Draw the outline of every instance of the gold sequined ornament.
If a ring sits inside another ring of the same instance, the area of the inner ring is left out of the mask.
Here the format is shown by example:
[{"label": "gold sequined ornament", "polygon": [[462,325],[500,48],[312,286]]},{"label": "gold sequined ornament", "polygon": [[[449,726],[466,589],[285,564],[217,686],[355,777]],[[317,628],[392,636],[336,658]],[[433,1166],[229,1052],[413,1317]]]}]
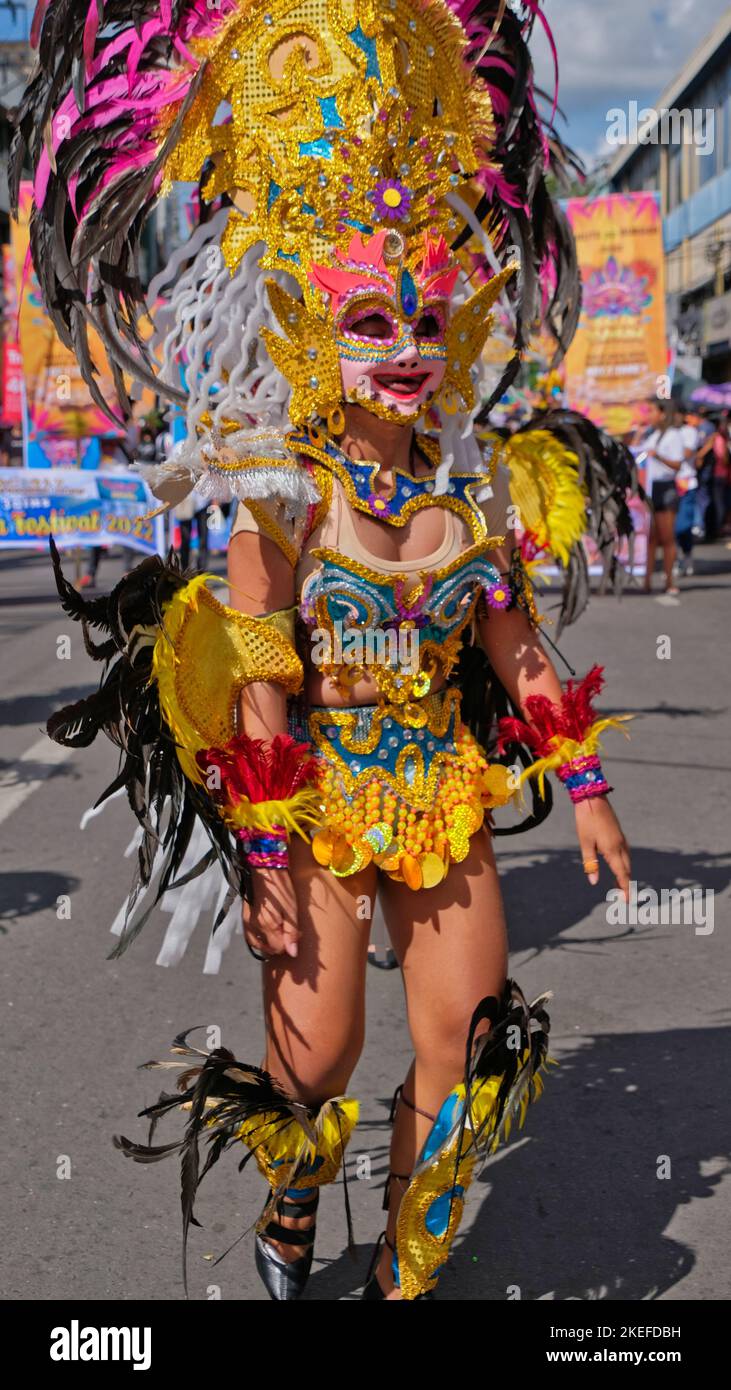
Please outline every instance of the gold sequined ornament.
[{"label": "gold sequined ornament", "polygon": [[[272,360],[292,386],[291,419],[297,425],[328,418],[333,433],[341,426],[342,389],[333,344],[333,312],[312,279],[313,266],[332,264],[336,253],[346,253],[356,229],[367,239],[385,228],[384,260],[393,266],[394,286],[401,266],[414,275],[432,244],[444,236],[451,244],[472,227],[448,198],[458,189],[468,208],[480,197],[475,175],[489,171],[497,132],[489,92],[475,69],[464,28],[444,0],[390,0],[385,4],[364,0],[346,7],[337,0],[263,0],[239,7],[211,36],[186,40],[195,60],[205,59],[197,89],[163,173],[163,194],[178,180],[198,182],[207,163],[201,194],[206,202],[227,193],[233,207],[220,244],[225,262],[233,272],[249,248],[261,245],[261,268],[286,271],[300,286],[300,301],[272,281],[268,287],[284,340],[266,328],[262,333]],[[471,407],[470,370],[492,325],[487,312],[511,271],[496,276],[456,313],[443,400],[447,411]],[[362,403],[383,418],[404,422],[397,410],[374,399]],[[466,243],[454,263],[471,275],[474,265]],[[228,106],[232,117],[223,123],[218,114]],[[173,117],[163,118],[160,136]]]}]

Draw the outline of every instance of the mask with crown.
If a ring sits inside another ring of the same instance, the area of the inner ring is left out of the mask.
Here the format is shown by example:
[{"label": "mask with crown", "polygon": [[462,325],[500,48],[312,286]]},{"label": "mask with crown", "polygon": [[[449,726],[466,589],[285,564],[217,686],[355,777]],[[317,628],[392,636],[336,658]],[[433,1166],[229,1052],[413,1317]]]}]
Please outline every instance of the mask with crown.
[{"label": "mask with crown", "polygon": [[[266,278],[269,323],[261,311],[247,365],[260,363],[259,342],[290,388],[287,423],[316,430],[321,419],[337,427],[345,400],[356,400],[385,418],[407,422],[475,409],[474,369],[492,327],[490,308],[512,276],[510,326],[491,395],[496,398],[517,368],[525,331],[540,319],[565,343],[579,304],[571,289],[571,238],[546,191],[545,174],[559,146],[538,115],[526,43],[541,0],[236,0],[136,0],[40,0],[31,32],[39,62],[21,104],[11,163],[11,196],[16,205],[23,164],[30,162],[35,178],[30,248],[56,328],[77,353],[92,393],[104,409],[88,346],[89,328],[98,330],[110,360],[122,406],[131,409],[130,378],[181,404],[189,402],[198,323],[189,321],[183,374],[162,369],[140,324],[145,306],[138,270],[139,241],[150,209],[180,181],[198,184],[201,225],[226,208],[214,249],[230,278],[254,265]],[[265,418],[264,369],[225,414],[226,384],[237,367],[222,358],[207,409],[189,423],[193,435],[213,424],[217,441]],[[206,288],[210,324],[224,282]],[[198,379],[206,370],[206,346],[196,355]]]}]

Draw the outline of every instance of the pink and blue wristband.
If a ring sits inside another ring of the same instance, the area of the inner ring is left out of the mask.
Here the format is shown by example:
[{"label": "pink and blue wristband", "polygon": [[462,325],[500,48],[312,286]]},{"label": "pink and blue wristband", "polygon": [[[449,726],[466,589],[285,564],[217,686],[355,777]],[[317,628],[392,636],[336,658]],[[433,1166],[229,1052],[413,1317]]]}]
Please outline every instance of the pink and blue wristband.
[{"label": "pink and blue wristband", "polygon": [[259,867],[285,869],[289,867],[287,832],[284,827],[274,826],[270,829],[260,829],[249,827],[242,828],[237,832],[250,867]]},{"label": "pink and blue wristband", "polygon": [[568,790],[572,802],[576,803],[607,794],[612,790],[605,778],[598,755],[585,755],[573,759],[557,769],[558,778]]}]

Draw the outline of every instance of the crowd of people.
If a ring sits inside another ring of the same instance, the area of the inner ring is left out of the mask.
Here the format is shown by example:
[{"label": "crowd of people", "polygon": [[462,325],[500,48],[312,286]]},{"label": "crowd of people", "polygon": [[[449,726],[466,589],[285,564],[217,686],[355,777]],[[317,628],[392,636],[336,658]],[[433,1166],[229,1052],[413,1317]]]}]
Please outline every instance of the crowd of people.
[{"label": "crowd of people", "polygon": [[[644,471],[645,489],[652,510],[644,591],[651,592],[659,550],[665,593],[675,596],[679,593],[678,580],[694,575],[694,546],[731,535],[731,428],[728,412],[672,400],[654,399],[648,402],[645,422],[627,439]],[[145,420],[124,438],[110,436],[102,440],[99,468],[107,472],[126,471],[133,461],[152,463],[164,461],[172,447],[172,437],[162,421]],[[198,544],[193,556],[198,571],[208,569],[210,501],[194,491],[174,509],[174,537],[183,568],[190,565],[194,533]],[[81,586],[95,587],[99,566],[107,547],[88,546]],[[126,569],[135,563],[134,552],[125,546],[123,557]],[[0,463],[21,462],[11,457],[9,445]],[[219,504],[227,516],[231,503]]]},{"label": "crowd of people", "polygon": [[729,533],[727,520],[731,504],[731,452],[728,411],[712,415],[699,407],[674,401],[653,400],[648,403],[648,421],[637,430],[631,441],[639,463],[644,467],[646,492],[652,507],[645,582],[646,593],[652,589],[658,549],[661,555],[665,594],[675,596],[679,593],[677,579],[693,576],[693,550],[698,542],[717,539]]}]

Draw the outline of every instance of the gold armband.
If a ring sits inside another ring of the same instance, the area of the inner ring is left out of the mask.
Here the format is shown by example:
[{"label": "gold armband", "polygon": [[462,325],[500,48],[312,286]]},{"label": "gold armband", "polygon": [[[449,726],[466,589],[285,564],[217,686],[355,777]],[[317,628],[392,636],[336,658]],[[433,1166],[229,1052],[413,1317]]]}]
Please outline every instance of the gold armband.
[{"label": "gold armband", "polygon": [[303,682],[303,665],[294,647],[294,608],[279,610],[259,617],[246,615],[217,601],[206,584],[207,576],[198,576],[177,591],[163,609],[163,619],[153,652],[152,675],[158,686],[161,711],[177,743],[177,755],[184,773],[198,784],[204,780],[194,758],[199,750],[225,745],[236,733],[236,709],[240,691],[255,681],[280,684],[289,696],[299,692]]}]

